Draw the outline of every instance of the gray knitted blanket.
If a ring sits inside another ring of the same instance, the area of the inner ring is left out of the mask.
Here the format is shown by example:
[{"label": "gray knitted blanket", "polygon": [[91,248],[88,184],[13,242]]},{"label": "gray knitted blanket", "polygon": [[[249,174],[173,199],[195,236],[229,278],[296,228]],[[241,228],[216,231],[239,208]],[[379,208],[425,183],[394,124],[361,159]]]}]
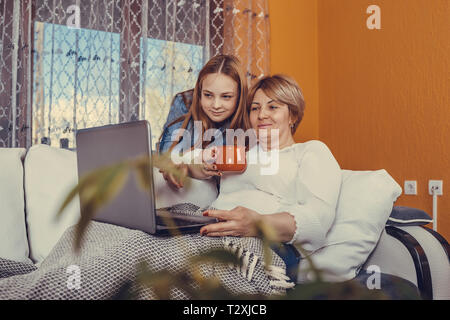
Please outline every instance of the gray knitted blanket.
[{"label": "gray knitted blanket", "polygon": [[[109,299],[117,297],[126,284],[136,299],[153,299],[158,298],[152,287],[144,286],[137,281],[137,264],[145,262],[149,270],[156,272],[163,270],[174,272],[185,270],[189,273],[196,271],[206,278],[217,277],[225,288],[232,294],[254,294],[265,295],[284,294],[286,289],[294,286],[285,273],[285,265],[282,259],[272,251],[271,265],[265,268],[262,240],[250,237],[209,237],[198,234],[190,234],[178,236],[155,236],[139,231],[92,221],[85,234],[82,248],[77,255],[73,250],[73,244],[75,237],[75,226],[68,228],[45,260],[38,266],[14,262],[0,258],[0,299]],[[204,263],[196,267],[187,262],[190,257],[216,249],[222,248],[236,253],[242,263],[240,266],[214,262]],[[183,289],[173,287],[170,291],[169,299],[191,299],[190,295]],[[175,212],[184,212],[188,214],[201,214],[199,208],[189,204],[173,207]]]}]

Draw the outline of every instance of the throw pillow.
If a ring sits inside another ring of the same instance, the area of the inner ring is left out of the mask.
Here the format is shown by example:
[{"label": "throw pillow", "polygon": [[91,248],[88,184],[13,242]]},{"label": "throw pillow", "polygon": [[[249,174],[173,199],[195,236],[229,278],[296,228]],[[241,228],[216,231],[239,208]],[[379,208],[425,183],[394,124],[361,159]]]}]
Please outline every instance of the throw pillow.
[{"label": "throw pillow", "polygon": [[[327,235],[325,246],[316,251],[310,255],[315,267],[322,271],[323,279],[329,281],[342,281],[354,278],[359,270],[375,247],[384,228],[387,220],[392,210],[393,204],[402,191],[401,187],[394,180],[385,170],[369,171],[357,171],[343,170],[341,190],[338,201],[335,220]],[[304,258],[300,263],[298,282],[304,282],[312,280],[314,276],[309,266],[308,259]]]},{"label": "throw pillow", "polygon": [[27,239],[25,219],[24,197],[23,178],[23,170],[22,159],[27,151],[23,148],[0,148],[0,202],[1,206],[0,215],[0,257],[6,259],[21,262],[30,262],[29,257],[29,248]]},{"label": "throw pillow", "polygon": [[30,247],[30,256],[35,263],[40,263],[48,254],[67,228],[77,223],[80,213],[78,196],[68,207],[59,220],[55,219],[58,210],[71,189],[76,185],[78,179],[76,153],[69,150],[56,148],[42,144],[32,146],[28,151],[24,164],[25,172],[25,195],[27,207],[27,216],[28,232]]},{"label": "throw pillow", "polygon": [[394,206],[389,218],[386,224],[394,226],[416,226],[425,225],[433,222],[433,220],[426,212],[419,209],[403,206]]}]

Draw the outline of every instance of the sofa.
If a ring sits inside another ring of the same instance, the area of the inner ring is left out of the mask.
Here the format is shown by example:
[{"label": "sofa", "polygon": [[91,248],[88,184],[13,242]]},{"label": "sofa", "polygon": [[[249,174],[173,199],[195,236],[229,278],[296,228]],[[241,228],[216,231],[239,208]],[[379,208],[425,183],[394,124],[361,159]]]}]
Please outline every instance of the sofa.
[{"label": "sofa", "polygon": [[[418,209],[395,206],[395,202],[402,191],[400,187],[385,170],[367,171],[343,170],[341,191],[336,213],[336,219],[323,247],[310,254],[310,259],[302,259],[298,273],[297,288],[316,279],[309,262],[320,270],[323,280],[331,282],[360,281],[370,290],[379,289],[392,279],[400,279],[417,289],[418,296],[423,299],[450,299],[450,279],[449,244],[440,234],[429,228],[430,217]],[[67,228],[77,223],[80,216],[79,199],[71,203],[59,220],[55,219],[56,213],[70,190],[78,182],[76,152],[43,145],[35,145],[30,148],[0,148],[0,258],[39,266],[49,253]],[[169,188],[156,168],[154,178],[157,209],[179,203],[190,202],[202,207],[209,205],[217,196],[217,189],[213,181],[192,180],[190,188],[175,191]],[[401,294],[394,293],[391,297],[402,299]],[[418,212],[426,215],[419,218],[414,215]],[[378,274],[382,282],[373,281]]]}]

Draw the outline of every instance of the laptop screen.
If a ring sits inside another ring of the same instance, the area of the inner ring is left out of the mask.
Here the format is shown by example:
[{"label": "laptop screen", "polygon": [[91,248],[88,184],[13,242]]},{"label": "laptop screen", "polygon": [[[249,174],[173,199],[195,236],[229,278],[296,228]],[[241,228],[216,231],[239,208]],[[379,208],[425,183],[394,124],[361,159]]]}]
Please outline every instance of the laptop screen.
[{"label": "laptop screen", "polygon": [[[134,159],[143,156],[151,157],[151,134],[150,125],[147,120],[138,121],[78,130],[76,137],[78,169],[78,178],[82,177],[86,174],[100,168],[113,165],[123,161]],[[153,182],[153,171],[150,163],[148,173],[151,180],[151,190],[144,190],[139,186],[134,170],[130,172],[123,188],[116,197],[100,209],[93,220],[144,231],[150,233],[155,233],[155,200]],[[81,209],[83,205],[80,200]]]}]

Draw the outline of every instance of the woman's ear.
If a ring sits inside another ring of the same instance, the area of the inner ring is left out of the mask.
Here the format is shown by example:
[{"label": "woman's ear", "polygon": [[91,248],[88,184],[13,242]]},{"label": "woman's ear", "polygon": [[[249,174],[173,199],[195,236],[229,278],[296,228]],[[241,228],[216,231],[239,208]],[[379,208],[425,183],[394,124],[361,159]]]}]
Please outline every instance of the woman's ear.
[{"label": "woman's ear", "polygon": [[289,124],[290,128],[293,128],[295,124],[295,122],[293,118],[292,114],[289,109]]}]

